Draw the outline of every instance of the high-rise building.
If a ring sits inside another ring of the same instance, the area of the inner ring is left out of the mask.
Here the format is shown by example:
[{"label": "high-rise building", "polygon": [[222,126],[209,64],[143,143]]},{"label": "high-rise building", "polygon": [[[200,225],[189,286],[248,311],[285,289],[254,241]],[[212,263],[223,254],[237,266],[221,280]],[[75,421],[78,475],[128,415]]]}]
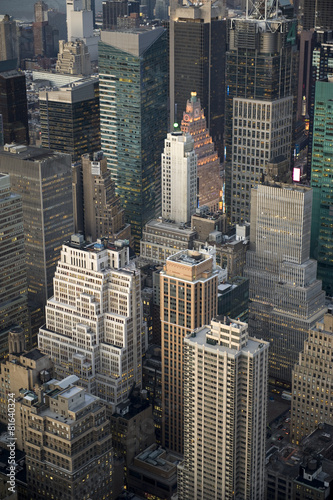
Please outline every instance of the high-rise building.
[{"label": "high-rise building", "polygon": [[191,92],[195,91],[200,98],[209,131],[217,148],[220,158],[223,154],[224,106],[225,95],[224,76],[226,41],[226,35],[225,6],[222,0],[217,2],[207,1],[200,4],[189,2],[186,6],[175,0],[171,0],[170,5],[169,39],[170,55],[170,119],[171,127],[175,122],[180,123],[189,97]]},{"label": "high-rise building", "polygon": [[311,254],[318,262],[318,278],[323,281],[323,287],[327,294],[333,296],[333,238],[331,228],[333,221],[332,203],[333,199],[332,191],[333,185],[332,177],[333,165],[333,149],[331,137],[333,130],[332,122],[333,104],[332,92],[333,90],[333,78],[327,81],[316,81],[316,88],[314,114],[312,154],[311,175],[311,184],[313,191],[313,204],[311,238]]},{"label": "high-rise building", "polygon": [[4,15],[0,23],[0,61],[5,61],[12,60],[16,59],[15,66],[16,66],[18,62],[19,52],[19,29],[17,25],[16,21],[11,21],[8,15]]},{"label": "high-rise building", "polygon": [[73,230],[73,209],[71,179],[71,167],[70,156],[44,149],[22,146],[5,147],[0,149],[0,171],[10,174],[12,191],[19,194],[22,198],[24,235],[27,270],[28,296],[29,307],[31,314],[32,341],[35,345],[38,329],[44,321],[44,308],[47,298],[52,295],[53,285],[53,276],[63,241],[71,235]]},{"label": "high-rise building", "polygon": [[91,61],[98,61],[98,43],[100,39],[99,35],[94,34],[94,0],[66,0],[67,33],[67,37],[68,41],[75,41],[78,39],[83,41],[87,47],[90,55]]},{"label": "high-rise building", "polygon": [[183,363],[184,383],[184,461],[178,467],[178,493],[181,500],[206,499],[225,500],[238,499],[264,500],[265,496],[265,463],[266,419],[268,364],[268,342],[249,337],[247,324],[242,322],[225,318],[224,322],[215,320],[210,325],[198,329],[184,339],[184,359]]},{"label": "high-rise building", "polygon": [[21,196],[12,192],[10,182],[10,176],[5,174],[0,174],[0,284],[0,360],[8,355],[8,333],[14,325],[22,327],[27,345],[31,343],[30,330],[30,321],[28,307],[27,282],[26,256],[24,242],[24,237],[22,203]]},{"label": "high-rise building", "polygon": [[139,14],[140,12],[140,4],[138,1],[118,0],[105,0],[102,2],[103,14],[103,30],[115,29],[118,24],[118,18],[129,17],[134,13]]},{"label": "high-rise building", "polygon": [[292,442],[299,444],[303,438],[311,433],[316,429],[320,423],[327,423],[333,425],[332,401],[333,381],[332,375],[333,339],[333,318],[332,314],[325,314],[323,320],[308,332],[308,337],[304,342],[304,349],[300,352],[298,362],[295,366],[293,371],[292,386],[291,421],[291,438]]},{"label": "high-rise building", "polygon": [[82,154],[91,153],[100,149],[100,131],[99,126],[100,122],[99,109],[99,86],[98,79],[94,77],[87,77],[87,78],[70,83],[61,87],[57,90],[44,90],[39,92],[39,96],[41,131],[42,147],[56,150],[64,153],[71,154],[73,162],[80,161]]},{"label": "high-rise building", "polygon": [[168,83],[167,46],[167,33],[163,28],[159,27],[155,29],[145,28],[127,31],[102,31],[99,51],[101,130],[102,149],[107,159],[108,165],[124,208],[127,222],[131,224],[132,235],[135,239],[135,248],[138,252],[143,226],[150,220],[160,215],[161,205],[161,156],[167,131],[167,105]]},{"label": "high-rise building", "polygon": [[106,158],[103,158],[103,153],[99,152],[92,155],[83,155],[82,160],[83,195],[84,230],[85,238],[88,241],[93,242],[102,237],[107,237],[111,241],[126,239],[131,240],[131,235],[130,226],[125,223],[124,211],[120,204],[120,198],[115,192],[115,185],[111,178],[110,173],[107,169],[107,163]]},{"label": "high-rise building", "polygon": [[181,124],[181,130],[186,133],[190,133],[194,141],[194,146],[195,152],[198,157],[197,173],[198,179],[198,206],[208,206],[211,212],[215,212],[223,207],[219,202],[223,200],[221,194],[222,190],[221,167],[217,152],[214,149],[214,144],[206,124],[206,120],[204,114],[200,101],[197,97],[196,92],[191,92],[191,98],[187,102],[186,107]]},{"label": "high-rise building", "polygon": [[314,28],[319,27],[325,29],[333,29],[333,5],[331,0],[300,0],[300,10],[301,14],[300,19],[301,25],[304,30],[310,30]]},{"label": "high-rise building", "polygon": [[97,243],[85,244],[82,235],[72,235],[70,241],[63,245],[54,280],[54,296],[48,300],[46,307],[46,325],[40,329],[38,340],[40,350],[49,355],[54,363],[57,376],[61,377],[77,374],[80,378],[80,383],[89,392],[102,398],[114,409],[116,405],[126,400],[133,385],[140,385],[142,376],[142,341],[143,333],[140,276],[140,272],[129,263],[129,248],[122,241],[112,245],[100,239]]},{"label": "high-rise building", "polygon": [[0,63],[0,112],[3,122],[3,132],[4,144],[16,142],[29,144],[28,111],[27,107],[26,84],[25,75],[15,69],[7,70],[5,68],[6,63]]},{"label": "high-rise building", "polygon": [[194,141],[189,133],[174,132],[168,134],[165,143],[164,151],[162,155],[162,178],[161,182],[162,186],[162,217],[174,221],[176,224],[189,222],[196,209],[197,195],[197,156],[194,150]]},{"label": "high-rise building", "polygon": [[48,23],[48,5],[42,1],[38,1],[34,6],[35,17],[35,21],[33,24],[34,46],[34,55],[38,56],[55,57],[58,51],[59,31]]},{"label": "high-rise building", "polygon": [[26,450],[27,479],[29,494],[28,499],[41,500],[50,497],[71,500],[79,498],[89,498],[93,500],[112,499],[113,465],[112,439],[110,433],[110,424],[106,416],[106,409],[98,398],[89,394],[82,388],[75,385],[79,378],[74,376],[60,381],[54,379],[47,383],[45,390],[39,389],[38,393],[22,389],[22,395],[16,403],[16,412],[17,430]]},{"label": "high-rise building", "polygon": [[59,50],[58,57],[56,65],[56,72],[64,74],[81,75],[86,76],[92,74],[92,69],[90,59],[90,55],[87,47],[82,40],[77,40],[74,42],[66,42],[63,40],[59,40]]},{"label": "high-rise building", "polygon": [[270,342],[270,376],[290,383],[293,367],[297,360],[308,331],[325,313],[325,295],[317,278],[317,262],[309,259],[312,200],[312,189],[301,185],[271,184],[261,184],[251,190],[251,204],[250,247],[246,255],[246,266],[243,274],[250,279],[249,330],[251,334]]},{"label": "high-rise building", "polygon": [[166,259],[165,268],[160,273],[160,289],[162,352],[162,402],[163,416],[162,441],[163,445],[175,451],[183,453],[184,427],[183,417],[184,413],[183,372],[183,338],[196,328],[209,323],[217,313],[217,297],[218,273],[212,256],[208,253],[189,250],[183,250]]},{"label": "high-rise building", "polygon": [[283,154],[289,164],[292,141],[292,124],[295,110],[292,102],[296,97],[297,77],[296,20],[286,19],[277,8],[278,0],[271,3],[260,0],[247,0],[246,16],[229,19],[229,45],[226,57],[226,128],[225,132],[226,142],[226,205],[229,219],[232,224],[250,220],[250,189],[259,183],[263,175],[267,173],[266,163]]}]

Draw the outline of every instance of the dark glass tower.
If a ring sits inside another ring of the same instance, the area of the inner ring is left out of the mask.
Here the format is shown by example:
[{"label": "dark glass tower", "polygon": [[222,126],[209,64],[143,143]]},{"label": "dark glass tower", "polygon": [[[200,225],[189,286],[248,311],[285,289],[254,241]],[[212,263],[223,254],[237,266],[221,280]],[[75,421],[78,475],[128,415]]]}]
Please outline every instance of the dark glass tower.
[{"label": "dark glass tower", "polygon": [[332,0],[300,0],[301,18],[301,23],[304,30],[309,30],[318,27],[325,29],[333,29],[333,4]]},{"label": "dark glass tower", "polygon": [[199,97],[207,120],[207,125],[210,133],[221,158],[223,153],[224,108],[225,94],[224,76],[226,39],[226,22],[223,18],[224,12],[221,2],[217,2],[213,5],[210,1],[199,6],[190,3],[187,7],[179,5],[176,0],[171,3],[171,11],[169,28],[170,58],[170,119],[171,127],[175,122],[180,123],[183,117],[189,95],[195,91]]},{"label": "dark glass tower", "polygon": [[311,184],[313,191],[312,227],[311,236],[311,254],[318,262],[318,278],[322,280],[324,289],[328,295],[333,296],[333,237],[332,233],[333,219],[333,124],[332,120],[333,112],[333,81],[317,81],[316,85],[314,114],[311,175]]},{"label": "dark glass tower", "polygon": [[42,142],[42,147],[52,149],[72,155],[72,162],[80,160],[83,154],[91,153],[100,149],[100,126],[99,103],[99,86],[97,78],[87,78],[69,84],[57,90],[45,91],[41,91],[39,95]]},{"label": "dark glass tower", "polygon": [[161,155],[167,130],[167,102],[168,88],[167,43],[166,31],[163,27],[154,29],[139,29],[128,31],[102,31],[99,49],[101,130],[102,149],[105,155],[123,205],[127,222],[131,224],[131,228],[135,241],[135,248],[138,252],[143,227],[150,220],[161,214]]},{"label": "dark glass tower", "polygon": [[272,7],[268,12],[261,9],[269,9],[264,1],[248,1],[248,10],[251,4],[252,11],[247,10],[246,17],[229,19],[228,36],[228,50],[226,56],[226,117],[225,128],[226,150],[226,202],[228,214],[232,225],[249,219],[251,188],[258,184],[266,171],[266,164],[279,156],[284,156],[288,163],[290,159],[292,134],[292,124],[296,108],[297,76],[296,21],[285,19],[278,10]]}]

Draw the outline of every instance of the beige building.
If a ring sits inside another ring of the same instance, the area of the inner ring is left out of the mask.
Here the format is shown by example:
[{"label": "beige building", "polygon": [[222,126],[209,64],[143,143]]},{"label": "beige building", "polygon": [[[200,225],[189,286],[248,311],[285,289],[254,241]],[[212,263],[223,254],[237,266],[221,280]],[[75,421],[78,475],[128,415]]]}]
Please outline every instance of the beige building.
[{"label": "beige building", "polygon": [[164,421],[162,432],[162,442],[165,447],[182,454],[184,437],[183,428],[183,338],[194,329],[210,322],[217,314],[217,300],[218,272],[215,266],[213,257],[207,252],[201,252],[189,250],[185,250],[177,253],[167,259],[163,270],[160,274],[160,292],[162,351],[162,405]]},{"label": "beige building", "polygon": [[304,349],[299,355],[299,360],[293,369],[292,386],[291,425],[291,439],[293,443],[299,444],[303,437],[314,431],[320,423],[325,423],[333,425],[333,369],[332,365],[333,351],[333,318],[332,314],[325,314],[323,320],[317,323],[315,327],[309,330],[308,337],[304,343]]},{"label": "beige building", "polygon": [[56,65],[56,73],[87,76],[92,74],[92,70],[89,51],[88,53],[88,48],[82,40],[71,41],[67,42],[63,40],[59,40],[59,48],[58,57]]},{"label": "beige building", "polygon": [[30,500],[43,500],[47,498],[61,498],[65,500],[86,499],[97,500],[114,498],[112,491],[112,442],[105,408],[98,398],[87,393],[84,389],[73,384],[78,381],[78,377],[72,376],[60,381],[52,379],[45,387],[45,393],[41,389],[38,394],[26,390],[16,403],[16,429],[18,441],[23,440],[26,453],[27,477]]},{"label": "beige building", "polygon": [[131,237],[130,225],[125,223],[125,219],[124,210],[121,206],[119,197],[115,191],[115,183],[111,179],[110,173],[107,169],[107,161],[102,152],[92,154],[82,155],[83,198],[84,214],[84,233],[87,241],[95,241],[99,238],[104,237],[108,237],[110,241],[126,239],[130,241]]},{"label": "beige building", "polygon": [[184,462],[178,466],[178,496],[183,500],[229,500],[233,499],[250,500],[265,500],[265,453],[268,364],[268,342],[248,337],[248,324],[226,318],[223,322],[213,320],[210,325],[199,328],[185,338],[184,343],[183,375],[184,379]]}]

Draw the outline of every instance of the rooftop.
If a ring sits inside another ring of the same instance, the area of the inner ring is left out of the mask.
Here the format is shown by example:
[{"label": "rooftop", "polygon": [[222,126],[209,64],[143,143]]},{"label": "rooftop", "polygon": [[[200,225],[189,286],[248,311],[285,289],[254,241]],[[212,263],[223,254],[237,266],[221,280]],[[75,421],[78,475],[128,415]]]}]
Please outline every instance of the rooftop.
[{"label": "rooftop", "polygon": [[150,221],[146,225],[146,229],[155,229],[167,231],[171,233],[175,233],[183,235],[191,235],[196,233],[196,231],[190,227],[188,227],[184,224],[185,225],[181,225],[173,221],[160,218],[161,219],[154,219]]},{"label": "rooftop", "polygon": [[193,266],[197,265],[211,257],[210,255],[201,253],[201,252],[196,251],[192,250],[183,250],[169,257],[168,257],[167,261],[179,262],[186,265]]},{"label": "rooftop", "polygon": [[28,359],[30,359],[36,361],[41,358],[45,357],[46,355],[42,353],[39,349],[35,348],[27,353],[23,354],[24,357]]}]

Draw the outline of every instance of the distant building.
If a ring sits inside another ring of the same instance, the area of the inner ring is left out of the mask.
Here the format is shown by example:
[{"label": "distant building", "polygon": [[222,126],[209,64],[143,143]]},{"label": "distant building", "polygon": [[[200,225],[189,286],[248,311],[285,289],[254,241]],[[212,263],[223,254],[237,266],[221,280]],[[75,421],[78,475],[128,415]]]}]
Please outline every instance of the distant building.
[{"label": "distant building", "polygon": [[308,337],[305,341],[303,350],[299,355],[299,360],[293,369],[292,388],[291,433],[291,438],[292,442],[299,444],[303,438],[316,429],[320,423],[327,423],[333,425],[332,402],[331,397],[333,390],[333,385],[331,360],[333,356],[333,316],[325,313],[323,321],[317,323],[315,327],[309,330]]},{"label": "distant building", "polygon": [[8,145],[0,149],[0,172],[7,172],[10,176],[12,191],[19,194],[22,200],[24,237],[27,268],[28,298],[28,303],[31,314],[32,344],[36,344],[37,340],[36,336],[39,328],[45,322],[44,309],[47,298],[53,294],[53,280],[56,264],[59,258],[62,244],[65,239],[69,238],[73,231],[73,206],[71,180],[71,165],[70,156],[45,149],[15,145]]},{"label": "distant building", "polygon": [[183,500],[191,500],[195,498],[226,499],[233,498],[262,500],[265,496],[265,453],[268,358],[268,342],[249,337],[247,324],[235,320],[217,321],[213,320],[210,326],[204,326],[187,335],[184,341],[184,357],[183,362],[184,384],[184,462],[178,466],[178,495]]},{"label": "distant building", "polygon": [[87,47],[82,40],[77,40],[73,42],[66,42],[63,40],[59,40],[59,48],[58,57],[56,65],[56,72],[64,74],[79,75],[86,76],[91,74],[92,72],[90,57]]},{"label": "distant building", "polygon": [[93,77],[88,77],[63,86],[56,90],[44,90],[39,92],[40,116],[42,147],[49,148],[72,155],[72,163],[81,160],[81,155],[100,150],[100,133],[99,126],[100,120],[99,109],[99,83],[97,78]]},{"label": "distant building", "polygon": [[82,40],[87,47],[89,52],[91,61],[98,61],[98,43],[100,39],[100,36],[94,33],[94,0],[66,0],[67,35],[68,42],[76,41],[77,39]]},{"label": "distant building", "polygon": [[131,19],[132,20],[136,18],[131,16],[133,14],[139,16],[140,12],[140,4],[138,1],[118,0],[105,0],[102,2],[103,16],[103,30],[109,30],[117,28],[134,27],[138,26],[126,26],[121,22],[119,20]]},{"label": "distant building", "polygon": [[56,498],[62,497],[71,500],[88,497],[93,500],[112,499],[113,469],[112,441],[105,407],[98,398],[87,393],[84,389],[73,384],[78,381],[78,377],[74,376],[60,381],[53,379],[46,384],[45,391],[40,389],[37,394],[32,391],[22,390],[22,396],[16,402],[17,432],[21,433],[25,444],[29,498],[36,500],[42,500],[52,495]]},{"label": "distant building", "polygon": [[31,345],[31,338],[30,319],[28,307],[28,294],[27,277],[26,254],[24,242],[24,234],[22,200],[20,195],[13,193],[11,187],[9,174],[0,174],[0,232],[1,236],[0,245],[0,360],[8,356],[8,334],[12,327],[17,326],[22,328],[27,345]]},{"label": "distant building", "polygon": [[0,63],[0,114],[2,115],[3,129],[3,138],[4,144],[13,142],[29,144],[28,111],[27,107],[26,84],[25,75],[15,69],[8,70],[4,70],[5,63]]},{"label": "distant building", "polygon": [[217,153],[214,149],[214,144],[206,124],[206,119],[199,99],[196,92],[191,92],[191,97],[186,104],[186,110],[183,114],[183,118],[181,124],[181,130],[185,133],[190,133],[194,141],[194,149],[198,158],[197,163],[198,186],[197,189],[197,207],[208,206],[210,212],[216,212],[223,209],[222,198],[221,164]]},{"label": "distant building", "polygon": [[314,2],[311,0],[300,0],[301,24],[304,30],[310,30],[314,28],[318,27],[326,29],[333,29],[333,6],[331,0],[317,0]]},{"label": "distant building", "polygon": [[80,377],[80,384],[89,392],[100,397],[112,408],[126,400],[133,386],[141,386],[142,374],[142,340],[143,334],[140,273],[129,261],[129,253],[128,242],[118,241],[113,245],[104,240],[89,244],[85,243],[82,235],[72,235],[70,240],[63,245],[54,277],[54,296],[47,301],[46,310],[46,324],[40,329],[38,340],[40,350],[49,355],[54,363],[56,375],[60,377],[68,376],[74,373]]},{"label": "distant building", "polygon": [[4,15],[2,20],[0,22],[0,61],[17,60],[14,62],[16,68],[18,66],[19,50],[19,28],[16,21],[11,21],[9,15]]},{"label": "distant building", "polygon": [[322,290],[321,283],[317,278],[317,262],[309,258],[312,202],[312,192],[310,188],[298,185],[272,183],[267,185],[261,184],[252,190],[251,203],[250,247],[246,255],[246,266],[243,274],[250,279],[249,328],[250,333],[270,342],[270,376],[290,383],[292,378],[292,370],[298,358],[298,354],[303,348],[303,342],[307,337],[309,329],[322,319],[325,312],[325,295]]},{"label": "distant building", "polygon": [[215,266],[213,257],[207,252],[201,252],[190,250],[183,250],[166,259],[165,267],[160,273],[161,334],[162,360],[162,407],[163,413],[162,444],[171,450],[182,453],[184,441],[184,428],[183,355],[183,338],[194,329],[206,324],[217,314],[217,296],[218,272]]},{"label": "distant building", "polygon": [[174,132],[167,135],[161,163],[162,173],[161,185],[162,187],[162,217],[173,221],[178,224],[190,222],[191,216],[195,213],[197,202],[197,156],[194,150],[194,141],[189,133]]}]

